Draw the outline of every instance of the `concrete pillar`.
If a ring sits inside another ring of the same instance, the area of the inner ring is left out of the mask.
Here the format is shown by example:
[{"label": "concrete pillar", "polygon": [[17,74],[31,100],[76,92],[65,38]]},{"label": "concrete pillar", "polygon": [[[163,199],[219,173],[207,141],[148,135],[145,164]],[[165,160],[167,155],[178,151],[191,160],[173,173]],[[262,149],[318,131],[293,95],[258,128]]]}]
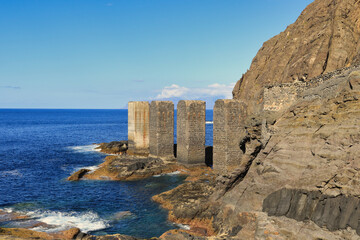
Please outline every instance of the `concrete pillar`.
[{"label": "concrete pillar", "polygon": [[241,101],[229,99],[220,99],[215,102],[213,117],[214,124],[213,125],[213,169],[219,172],[230,172],[240,165],[243,153],[240,147],[240,141],[243,130],[244,132],[243,122],[245,110],[244,104]]},{"label": "concrete pillar", "polygon": [[182,100],[178,102],[177,109],[177,161],[182,164],[188,165],[195,164],[205,164],[205,109],[206,103],[203,101],[188,101]]},{"label": "concrete pillar", "polygon": [[157,157],[168,159],[174,159],[174,106],[173,102],[169,101],[152,101],[150,105],[150,155]]},{"label": "concrete pillar", "polygon": [[128,154],[145,155],[149,155],[149,102],[129,102],[128,105]]}]

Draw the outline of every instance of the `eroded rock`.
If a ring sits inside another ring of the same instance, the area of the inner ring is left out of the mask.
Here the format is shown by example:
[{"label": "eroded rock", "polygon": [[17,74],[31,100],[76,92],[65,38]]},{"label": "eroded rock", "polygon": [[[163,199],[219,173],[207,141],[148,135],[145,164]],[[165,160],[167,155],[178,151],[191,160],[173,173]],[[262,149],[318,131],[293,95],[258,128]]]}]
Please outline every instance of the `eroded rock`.
[{"label": "eroded rock", "polygon": [[234,98],[244,100],[249,106],[249,113],[259,112],[263,100],[261,96],[264,87],[281,83],[286,83],[298,81],[305,82],[310,79],[319,75],[330,72],[359,63],[360,57],[360,30],[359,26],[360,8],[360,2],[352,0],[343,0],[339,1],[329,0],[314,0],[301,14],[294,24],[289,25],[283,32],[264,43],[262,47],[253,60],[249,70],[243,75],[234,88],[233,92]]}]

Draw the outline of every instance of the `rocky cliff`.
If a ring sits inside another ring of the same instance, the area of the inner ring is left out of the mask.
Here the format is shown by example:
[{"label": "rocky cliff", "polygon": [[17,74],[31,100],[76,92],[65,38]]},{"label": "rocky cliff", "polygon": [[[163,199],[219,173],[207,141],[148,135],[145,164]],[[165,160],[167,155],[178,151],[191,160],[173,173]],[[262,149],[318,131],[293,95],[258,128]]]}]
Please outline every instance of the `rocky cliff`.
[{"label": "rocky cliff", "polygon": [[[221,234],[228,235],[232,233],[234,237],[244,239],[248,236],[263,238],[274,236],[281,239],[301,239],[297,231],[302,228],[307,230],[306,239],[359,239],[355,232],[360,235],[360,82],[360,67],[352,67],[326,80],[317,86],[302,90],[292,105],[286,110],[269,113],[263,112],[260,117],[268,120],[262,122],[262,127],[256,124],[245,126],[248,131],[261,128],[262,133],[254,137],[252,141],[258,141],[262,138],[263,148],[252,162],[248,163],[248,169],[239,168],[229,175],[231,177],[218,177],[218,189],[212,197],[213,203],[221,209],[214,219],[214,228]],[[238,229],[237,233],[232,231]]]},{"label": "rocky cliff", "polygon": [[233,91],[233,95],[235,99],[242,99],[248,104],[250,112],[256,112],[261,107],[262,99],[262,91],[265,86],[281,83],[292,82],[296,80],[300,80],[305,81],[321,74],[333,71],[337,69],[352,65],[360,61],[360,0],[314,0],[301,14],[295,23],[287,27],[285,31],[265,42],[253,60],[250,68],[237,83]]}]

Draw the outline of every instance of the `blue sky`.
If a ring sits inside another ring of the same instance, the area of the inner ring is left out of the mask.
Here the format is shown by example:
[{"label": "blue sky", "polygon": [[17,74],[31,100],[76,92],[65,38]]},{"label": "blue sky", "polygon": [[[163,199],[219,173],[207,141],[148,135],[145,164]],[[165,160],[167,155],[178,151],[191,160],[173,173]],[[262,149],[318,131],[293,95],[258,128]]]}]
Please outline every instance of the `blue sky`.
[{"label": "blue sky", "polygon": [[294,22],[303,9],[312,1],[306,0],[130,0],[0,0],[0,108],[125,108],[128,101],[164,99],[205,99],[209,109],[215,99],[231,97],[230,93],[233,85],[249,67],[252,59],[264,41],[284,30],[286,26]]}]

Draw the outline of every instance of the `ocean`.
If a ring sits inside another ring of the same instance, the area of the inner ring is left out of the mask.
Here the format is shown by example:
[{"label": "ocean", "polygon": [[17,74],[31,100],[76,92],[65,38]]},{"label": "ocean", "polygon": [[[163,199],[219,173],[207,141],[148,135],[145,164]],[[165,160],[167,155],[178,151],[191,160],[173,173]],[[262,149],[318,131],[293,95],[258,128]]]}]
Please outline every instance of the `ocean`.
[{"label": "ocean", "polygon": [[[38,109],[0,109],[0,210],[15,211],[26,214],[34,219],[56,226],[52,228],[40,227],[33,230],[46,231],[57,231],[73,227],[78,227],[84,232],[96,235],[100,235],[120,233],[145,238],[160,236],[164,231],[181,227],[167,220],[167,211],[151,200],[152,196],[171,189],[184,182],[185,177],[175,174],[149,178],[144,180],[128,182],[108,181],[96,181],[84,180],[76,182],[65,181],[67,177],[81,168],[91,166],[95,167],[103,161],[106,155],[95,151],[96,143],[108,142],[127,139],[127,110],[72,110]],[[208,110],[206,114],[206,145],[212,145],[212,111]],[[27,224],[23,221],[1,222],[0,227],[20,227]]]}]

